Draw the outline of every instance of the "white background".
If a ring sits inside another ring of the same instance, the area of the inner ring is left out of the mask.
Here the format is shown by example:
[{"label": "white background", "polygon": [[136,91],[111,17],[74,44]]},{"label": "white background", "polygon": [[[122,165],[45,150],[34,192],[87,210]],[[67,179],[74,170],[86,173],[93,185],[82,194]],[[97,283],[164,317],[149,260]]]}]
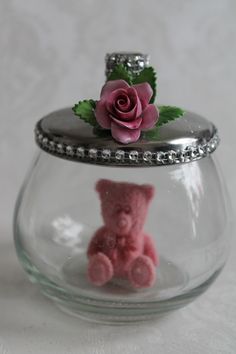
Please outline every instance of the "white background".
[{"label": "white background", "polygon": [[12,238],[12,217],[15,199],[34,151],[33,128],[37,119],[52,110],[73,104],[76,100],[90,97],[97,98],[104,79],[104,56],[106,52],[121,50],[135,50],[151,53],[152,64],[158,69],[159,89],[159,102],[176,105],[198,112],[214,122],[218,127],[222,141],[217,153],[225,176],[234,208],[236,200],[235,173],[236,125],[236,0],[109,0],[0,0],[0,295],[0,353],[35,353],[71,353],[94,354],[112,353],[205,354],[236,354],[236,282],[235,239],[232,243],[231,258],[221,275],[206,294],[189,306],[154,323],[125,327],[112,327],[92,324],[64,315],[39,293],[37,288],[28,282],[16,258]]}]

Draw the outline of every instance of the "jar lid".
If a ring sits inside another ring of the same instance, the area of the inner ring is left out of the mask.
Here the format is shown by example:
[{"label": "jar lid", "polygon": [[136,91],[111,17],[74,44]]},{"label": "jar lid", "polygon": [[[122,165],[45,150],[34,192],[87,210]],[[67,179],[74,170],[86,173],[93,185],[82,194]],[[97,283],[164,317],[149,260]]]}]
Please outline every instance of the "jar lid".
[{"label": "jar lid", "polygon": [[96,101],[91,99],[78,102],[73,108],[64,109],[51,113],[39,121],[36,126],[36,142],[44,151],[59,157],[75,161],[105,165],[122,166],[151,166],[166,165],[193,161],[204,157],[215,150],[219,142],[216,128],[211,122],[191,112],[185,112],[180,108],[168,106],[158,106],[154,103],[156,94],[156,74],[154,68],[149,66],[149,56],[141,53],[120,52],[107,54],[105,58],[106,66],[106,76],[107,80],[101,91],[100,101]]},{"label": "jar lid", "polygon": [[219,139],[216,127],[210,122],[204,118],[192,112],[186,112],[182,118],[169,123],[160,127],[157,136],[148,136],[144,133],[137,142],[126,145],[121,144],[112,139],[104,130],[94,128],[83,121],[75,117],[71,108],[66,108],[52,113],[43,118],[37,123],[35,131],[36,142],[41,149],[55,156],[75,161],[102,165],[123,166],[155,166],[166,165],[189,162],[203,158],[214,151],[219,143]]}]

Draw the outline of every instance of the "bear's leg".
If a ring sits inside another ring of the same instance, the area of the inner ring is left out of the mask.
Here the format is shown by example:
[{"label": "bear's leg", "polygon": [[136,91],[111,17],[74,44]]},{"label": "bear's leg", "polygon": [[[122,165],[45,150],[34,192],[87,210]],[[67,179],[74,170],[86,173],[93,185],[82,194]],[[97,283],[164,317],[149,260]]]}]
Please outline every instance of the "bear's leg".
[{"label": "bear's leg", "polygon": [[133,260],[129,266],[128,275],[129,280],[133,287],[138,288],[143,288],[150,287],[154,284],[156,277],[155,267],[153,262],[148,256],[142,255]]},{"label": "bear's leg", "polygon": [[101,253],[97,253],[97,254],[92,256],[89,260],[88,271],[88,278],[90,282],[97,286],[101,286],[108,282],[113,276],[113,266],[110,260],[105,254]]}]

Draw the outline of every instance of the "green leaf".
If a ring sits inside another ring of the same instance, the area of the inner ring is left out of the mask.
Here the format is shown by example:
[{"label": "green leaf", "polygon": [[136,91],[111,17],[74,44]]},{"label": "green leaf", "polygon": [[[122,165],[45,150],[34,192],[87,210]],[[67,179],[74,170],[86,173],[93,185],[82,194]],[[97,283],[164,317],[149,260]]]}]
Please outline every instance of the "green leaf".
[{"label": "green leaf", "polygon": [[90,99],[90,100],[79,101],[77,105],[76,103],[72,109],[77,116],[78,116],[87,123],[93,126],[96,126],[97,124],[96,118],[95,117],[94,110],[96,106],[96,101]]},{"label": "green leaf", "polygon": [[138,84],[146,82],[148,82],[152,88],[153,92],[153,95],[150,101],[150,103],[153,103],[155,101],[156,93],[156,73],[153,67],[146,67],[137,75],[133,77],[133,84]]},{"label": "green leaf", "polygon": [[157,126],[155,128],[148,131],[143,132],[142,135],[144,139],[149,140],[158,140],[159,138],[159,130]]},{"label": "green leaf", "polygon": [[184,111],[180,108],[172,106],[160,106],[159,109],[159,118],[157,123],[156,124],[155,128],[152,129],[148,131],[143,132],[143,138],[149,140],[158,140],[160,136],[159,133],[159,127],[167,123],[183,116],[184,115]]},{"label": "green leaf", "polygon": [[180,108],[173,106],[160,106],[159,109],[159,118],[157,124],[158,127],[165,124],[170,121],[172,121],[183,116],[184,115],[184,111]]},{"label": "green leaf", "polygon": [[118,64],[113,70],[110,74],[107,79],[107,81],[116,80],[125,80],[128,84],[132,84],[132,77],[128,70],[126,68],[123,64]]}]

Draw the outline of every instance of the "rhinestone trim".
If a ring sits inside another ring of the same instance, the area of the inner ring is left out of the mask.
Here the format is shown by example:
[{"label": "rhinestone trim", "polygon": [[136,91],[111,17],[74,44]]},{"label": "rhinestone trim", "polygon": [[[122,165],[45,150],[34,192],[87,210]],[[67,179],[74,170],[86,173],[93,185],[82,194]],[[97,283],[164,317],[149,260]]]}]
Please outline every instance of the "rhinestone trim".
[{"label": "rhinestone trim", "polygon": [[145,151],[143,154],[143,160],[146,162],[150,162],[148,163],[152,162],[152,152],[150,151]]},{"label": "rhinestone trim", "polygon": [[129,152],[129,158],[131,162],[137,162],[139,157],[139,152],[135,150],[133,150]]},{"label": "rhinestone trim", "polygon": [[97,149],[93,148],[91,148],[90,150],[89,148],[88,155],[90,159],[95,159],[96,161],[97,157],[97,153],[98,153]]},{"label": "rhinestone trim", "polygon": [[102,158],[105,160],[109,160],[111,156],[111,150],[109,149],[103,149],[101,153]]},{"label": "rhinestone trim", "polygon": [[124,161],[125,157],[125,152],[122,150],[116,150],[115,155],[115,159],[118,161]]},{"label": "rhinestone trim", "polygon": [[74,152],[73,147],[68,145],[66,148],[66,154],[70,156],[73,156],[74,154]]},{"label": "rhinestone trim", "polygon": [[75,146],[59,143],[55,140],[51,139],[36,127],[35,132],[35,139],[37,144],[42,150],[59,157],[76,161],[106,165],[118,165],[149,166],[170,165],[195,161],[200,159],[215,151],[220,141],[218,134],[216,133],[209,142],[196,146],[188,146],[182,150],[154,151],[147,151],[129,150],[127,147],[123,149],[91,148],[84,146]]},{"label": "rhinestone trim", "polygon": [[85,154],[85,149],[82,147],[78,147],[76,150],[76,154],[78,158],[84,158]]}]

